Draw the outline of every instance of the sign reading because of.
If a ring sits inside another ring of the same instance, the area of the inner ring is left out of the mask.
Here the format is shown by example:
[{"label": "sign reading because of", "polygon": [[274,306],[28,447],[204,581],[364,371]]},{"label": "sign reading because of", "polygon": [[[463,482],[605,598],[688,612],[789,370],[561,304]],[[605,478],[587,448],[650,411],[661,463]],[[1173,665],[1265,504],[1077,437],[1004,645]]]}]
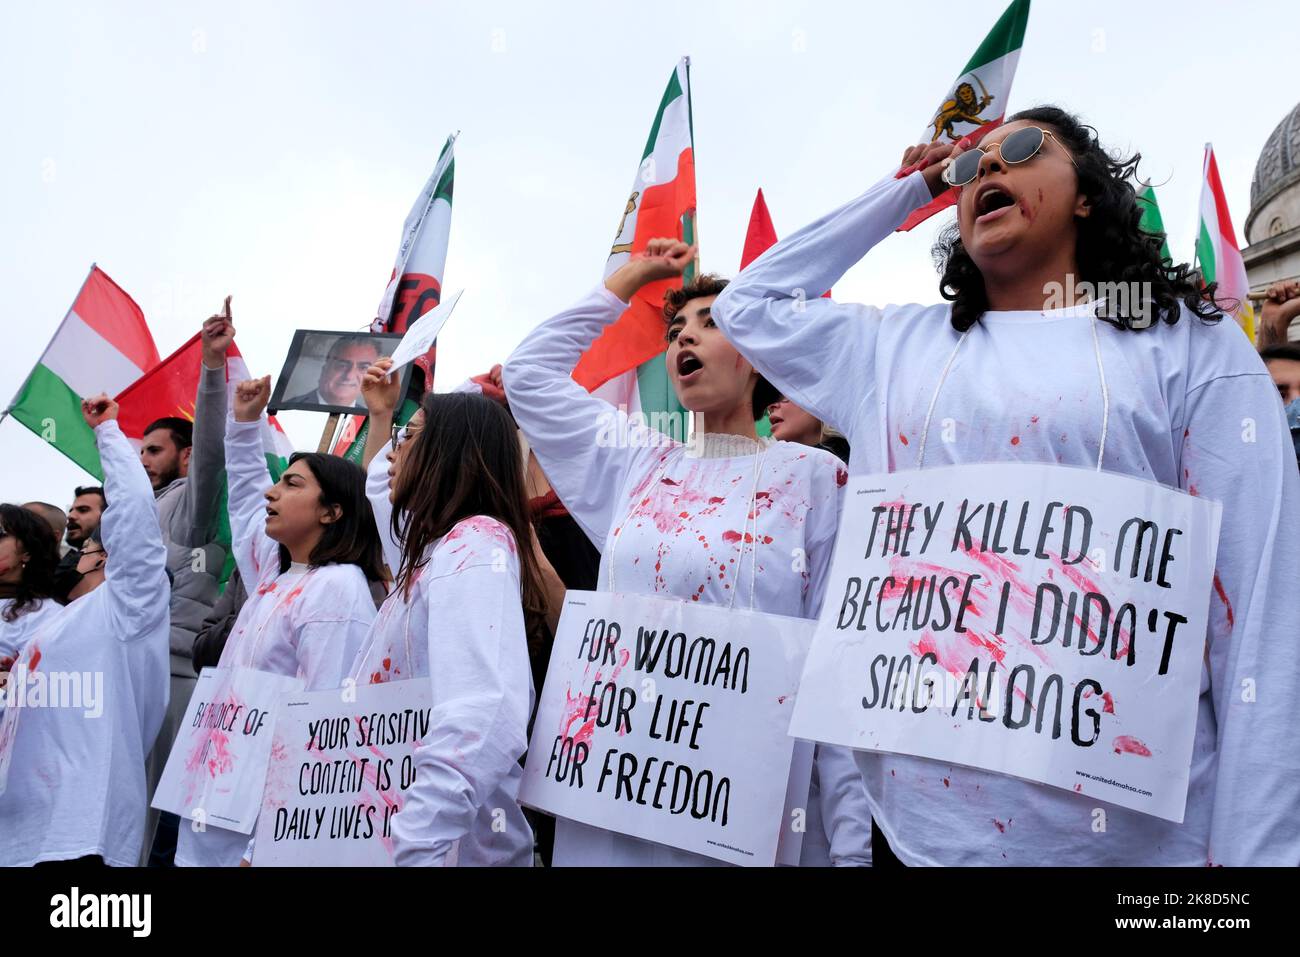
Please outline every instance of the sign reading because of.
[{"label": "sign reading because of", "polygon": [[302,679],[242,667],[203,669],[196,684],[152,802],[153,807],[193,820],[246,834],[251,833],[257,818],[272,741],[275,712],[281,693],[297,691],[303,687]]},{"label": "sign reading because of", "polygon": [[1004,773],[1070,790],[1180,823],[1184,812],[1221,508],[1215,503],[1124,476],[1059,466],[989,463],[858,477],[850,483],[821,617],[801,683],[791,734],[860,749],[900,753]]},{"label": "sign reading because of", "polygon": [[284,696],[281,703],[255,840],[253,863],[257,866],[393,866],[392,820],[416,779],[414,750],[429,736],[432,710],[430,681],[417,679]]},{"label": "sign reading because of", "polygon": [[[814,622],[638,595],[569,591],[565,601],[535,722],[519,795],[520,803],[583,823],[672,846],[736,864],[770,866],[776,861],[795,741],[787,733],[797,680]],[[802,797],[808,795],[805,764]]]}]

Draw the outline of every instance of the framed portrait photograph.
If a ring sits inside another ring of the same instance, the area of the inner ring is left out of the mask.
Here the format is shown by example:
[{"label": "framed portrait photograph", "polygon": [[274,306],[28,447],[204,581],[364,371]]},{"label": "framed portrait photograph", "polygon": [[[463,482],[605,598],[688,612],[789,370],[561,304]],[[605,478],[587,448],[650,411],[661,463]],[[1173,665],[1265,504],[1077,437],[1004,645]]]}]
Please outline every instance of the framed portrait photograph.
[{"label": "framed portrait photograph", "polygon": [[[346,414],[365,413],[365,406],[361,391],[361,383],[366,369],[379,358],[391,355],[402,338],[400,334],[311,330],[296,330],[286,359],[268,406],[272,411],[299,410]],[[412,367],[408,365],[397,372],[402,378],[402,395],[406,394]]]}]

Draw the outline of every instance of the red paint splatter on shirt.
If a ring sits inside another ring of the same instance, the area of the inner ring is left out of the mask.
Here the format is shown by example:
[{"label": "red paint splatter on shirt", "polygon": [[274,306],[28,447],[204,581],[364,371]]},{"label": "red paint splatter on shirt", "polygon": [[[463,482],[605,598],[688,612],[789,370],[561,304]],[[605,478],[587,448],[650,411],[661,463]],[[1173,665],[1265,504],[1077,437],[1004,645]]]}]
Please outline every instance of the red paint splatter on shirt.
[{"label": "red paint splatter on shirt", "polygon": [[1010,444],[1013,446],[1018,446],[1020,443],[1020,436],[1013,436],[1010,440]]},{"label": "red paint splatter on shirt", "polygon": [[909,445],[909,441],[905,434],[899,432],[899,439],[904,446]]},{"label": "red paint splatter on shirt", "polygon": [[1216,572],[1213,579],[1214,588],[1219,599],[1223,603],[1229,629],[1233,628],[1235,621],[1234,613],[1232,605],[1227,595],[1218,573]]}]

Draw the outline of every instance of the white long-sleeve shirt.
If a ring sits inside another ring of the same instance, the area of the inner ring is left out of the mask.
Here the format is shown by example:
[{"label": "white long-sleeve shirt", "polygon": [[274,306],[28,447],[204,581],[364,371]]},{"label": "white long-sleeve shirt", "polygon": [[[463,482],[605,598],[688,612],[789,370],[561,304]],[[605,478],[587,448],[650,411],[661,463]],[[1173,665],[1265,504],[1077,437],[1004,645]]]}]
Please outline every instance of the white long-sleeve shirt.
[{"label": "white long-sleeve shirt", "polygon": [[6,620],[5,615],[15,603],[11,598],[0,599],[0,671],[8,671],[32,635],[62,613],[64,607],[52,598],[39,599],[35,604],[23,609],[13,621]]},{"label": "white long-sleeve shirt", "polygon": [[[350,672],[358,684],[413,679],[432,682],[431,734],[415,751],[416,779],[391,827],[397,866],[532,866],[534,837],[517,801],[533,693],[521,596],[517,543],[505,524],[482,514],[464,519],[428,548],[425,565],[414,573],[409,595],[396,589],[382,605]],[[400,568],[400,549],[390,535],[386,447],[371,463],[366,488],[394,575]]]},{"label": "white long-sleeve shirt", "polygon": [[[281,573],[279,544],[265,533],[265,493],[272,484],[261,444],[261,422],[240,422],[227,419],[226,458],[233,551],[248,594],[220,657],[221,668],[244,667],[303,679],[307,691],[339,688],[375,616],[374,603],[364,573],[354,564],[307,565],[295,563]],[[211,825],[199,833],[182,821],[176,856],[178,866],[239,866],[250,836]]]},{"label": "white long-sleeve shirt", "polygon": [[1292,705],[1300,695],[1300,669],[1293,654],[1300,602],[1300,484],[1275,387],[1249,342],[1230,319],[1209,325],[1185,310],[1177,323],[1128,332],[1092,318],[1092,306],[1037,312],[989,312],[972,328],[935,399],[940,373],[958,344],[948,305],[865,306],[815,298],[931,196],[920,173],[887,180],[765,252],[718,297],[711,313],[721,329],[758,370],[792,400],[850,437],[854,475],[915,468],[926,412],[935,401],[924,465],[1016,461],[1097,467],[1104,406],[1092,329],[1095,324],[1110,403],[1102,467],[1220,501],[1223,513],[1185,820],[1179,825],[1063,790],[919,758],[857,751],[874,813],[897,855],[907,864],[1203,865],[1300,863],[1300,716]]},{"label": "white long-sleeve shirt", "polygon": [[42,861],[100,855],[111,866],[135,866],[140,859],[147,805],[145,761],[159,730],[169,697],[169,582],[165,572],[166,556],[152,489],[134,448],[111,419],[95,429],[95,440],[104,469],[107,506],[101,524],[106,560],[104,583],[64,608],[30,636],[14,667],[45,674],[48,685],[79,686],[82,699],[68,706],[21,707],[7,787],[0,799],[0,866],[26,866]]},{"label": "white long-sleeve shirt", "polygon": [[[602,555],[598,587],[603,590],[670,596],[684,600],[805,618],[816,617],[837,529],[838,488],[848,474],[829,452],[793,444],[724,435],[699,435],[688,445],[672,443],[586,391],[569,376],[583,350],[628,307],[602,285],[570,309],[538,326],[506,362],[503,377],[512,411],[558,496]],[[708,857],[557,818],[554,861],[558,865],[705,865],[717,863]],[[823,808],[820,793],[808,798],[832,837],[830,858],[837,863],[861,862],[870,850],[852,836],[869,824],[863,799]],[[839,817],[858,817],[858,827],[835,827]]]}]

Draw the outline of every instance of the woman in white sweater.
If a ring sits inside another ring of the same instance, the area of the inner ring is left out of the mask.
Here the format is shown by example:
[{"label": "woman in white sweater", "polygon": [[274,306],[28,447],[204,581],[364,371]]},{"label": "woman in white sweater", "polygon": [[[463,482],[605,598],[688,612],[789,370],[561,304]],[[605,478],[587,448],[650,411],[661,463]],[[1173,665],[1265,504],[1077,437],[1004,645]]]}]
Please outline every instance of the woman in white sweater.
[{"label": "woman in white sweater", "polygon": [[[0,800],[0,867],[87,858],[113,866],[134,867],[140,859],[147,805],[145,763],[166,711],[169,689],[169,587],[165,552],[151,485],[136,452],[117,424],[118,404],[102,395],[82,402],[82,413],[91,429],[103,467],[107,504],[98,535],[85,543],[69,605],[29,635],[9,677],[15,704],[5,709],[0,697],[0,726],[16,720],[7,785]],[[21,684],[44,685],[54,697],[40,706],[24,703]]]},{"label": "woman in white sweater", "polygon": [[[381,549],[370,506],[364,494],[365,475],[358,466],[340,457],[314,453],[295,453],[277,482],[272,483],[262,445],[262,413],[270,394],[270,377],[238,384],[226,433],[226,459],[233,552],[248,593],[219,660],[222,668],[244,667],[304,679],[306,691],[339,688],[376,613],[368,582],[382,580]],[[175,860],[179,866],[239,866],[250,843],[247,835],[210,825],[199,832],[182,823]]]},{"label": "woman in white sweater", "polygon": [[[509,415],[496,403],[476,393],[427,394],[412,419],[370,460],[367,489],[395,582],[352,666],[352,677],[361,684],[418,679],[431,683],[433,731],[415,752],[416,781],[393,820],[394,861],[399,866],[532,866],[534,835],[516,801],[533,697],[527,636],[545,620],[546,597],[528,519],[522,456]],[[392,360],[383,359],[369,370],[362,387],[376,444],[391,428],[402,377],[386,375]]]},{"label": "woman in white sweater", "polygon": [[[696,414],[696,432],[685,445],[630,421],[627,414],[588,394],[570,375],[581,353],[623,312],[634,293],[648,282],[681,276],[695,249],[672,239],[657,239],[578,303],[535,329],[507,361],[503,377],[512,412],[558,496],[602,554],[599,589],[648,594],[807,619],[818,612],[837,525],[838,489],[848,473],[825,451],[757,438],[754,422],[777,396],[716,330],[708,312],[722,281],[709,276],[669,295],[665,307],[668,374],[681,403]],[[557,820],[554,856],[556,865],[707,865],[709,858],[567,820]],[[806,828],[825,830],[834,864],[863,864],[869,861],[867,806],[850,787],[810,794]],[[823,780],[857,779],[847,751],[820,747],[816,760]]]},{"label": "woman in white sweater", "polygon": [[[1276,391],[1247,338],[1200,290],[1186,267],[1161,260],[1161,237],[1142,233],[1130,178],[1137,160],[1116,161],[1099,146],[1095,132],[1064,111],[1047,106],[1017,114],[966,155],[939,144],[908,149],[903,161],[915,168],[901,179],[891,174],[854,200],[774,246],[742,273],[715,304],[714,314],[724,333],[784,394],[849,437],[854,474],[966,463],[1017,461],[1097,467],[1219,500],[1223,512],[1185,819],[1181,825],[1108,804],[1104,831],[1095,829],[1097,799],[986,772],[917,758],[858,751],[874,817],[904,864],[1121,865],[1300,864],[1300,765],[1294,743],[1300,732],[1300,672],[1292,652],[1300,607],[1300,488]],[[937,247],[944,304],[874,307],[815,298],[921,206],[947,188],[962,185],[956,222]],[[1121,296],[1092,302],[1080,283],[1122,282]],[[1249,681],[1268,691],[1243,695]]]}]

